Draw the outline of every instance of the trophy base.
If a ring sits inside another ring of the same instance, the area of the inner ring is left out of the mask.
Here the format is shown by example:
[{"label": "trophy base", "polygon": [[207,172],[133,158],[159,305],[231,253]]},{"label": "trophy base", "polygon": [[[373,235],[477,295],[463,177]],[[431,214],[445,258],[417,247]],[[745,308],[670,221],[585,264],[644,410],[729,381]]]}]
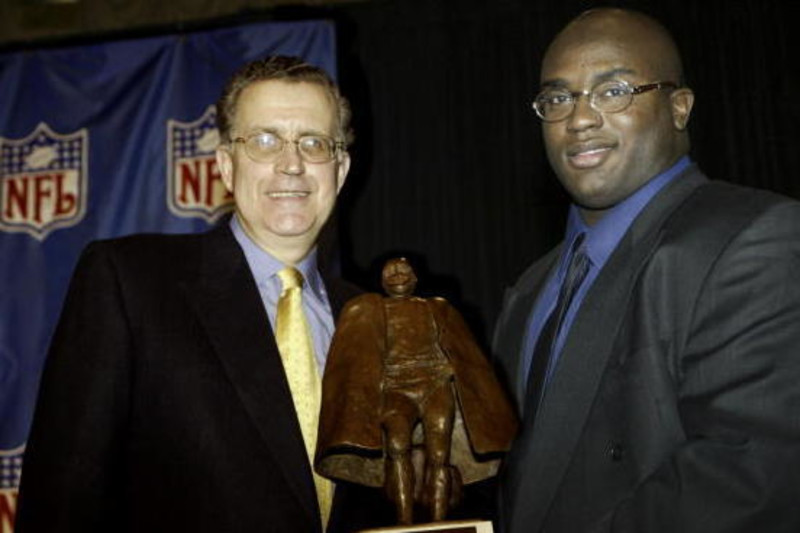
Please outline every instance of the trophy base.
[{"label": "trophy base", "polygon": [[493,527],[491,521],[467,520],[458,520],[456,521],[444,521],[404,526],[398,526],[364,530],[359,533],[426,533],[430,532],[447,533],[493,533]]}]

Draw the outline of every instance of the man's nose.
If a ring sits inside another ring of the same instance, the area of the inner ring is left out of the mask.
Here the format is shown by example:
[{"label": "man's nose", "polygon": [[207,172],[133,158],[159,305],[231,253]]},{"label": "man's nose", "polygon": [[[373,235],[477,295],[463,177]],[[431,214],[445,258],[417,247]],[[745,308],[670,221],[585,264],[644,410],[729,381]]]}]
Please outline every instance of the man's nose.
[{"label": "man's nose", "polygon": [[296,175],[304,173],[304,165],[305,163],[300,153],[297,143],[294,141],[286,141],[276,162],[278,170],[286,174]]},{"label": "man's nose", "polygon": [[574,108],[567,120],[568,122],[567,127],[571,130],[579,131],[593,127],[597,127],[602,124],[602,114],[591,106],[591,96],[584,93],[575,96]]}]

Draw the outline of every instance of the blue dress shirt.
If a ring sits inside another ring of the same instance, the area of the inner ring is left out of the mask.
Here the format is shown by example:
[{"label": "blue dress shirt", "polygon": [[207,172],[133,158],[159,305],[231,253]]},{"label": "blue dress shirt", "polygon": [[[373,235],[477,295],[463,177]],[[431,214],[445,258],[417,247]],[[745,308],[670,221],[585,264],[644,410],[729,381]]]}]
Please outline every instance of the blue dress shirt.
[{"label": "blue dress shirt", "polygon": [[529,318],[526,336],[523,343],[523,355],[520,359],[520,390],[524,390],[528,380],[528,374],[532,361],[533,351],[544,324],[556,305],[559,291],[564,279],[568,262],[567,255],[575,238],[581,233],[587,233],[584,245],[590,261],[590,267],[585,279],[572,300],[554,342],[552,358],[545,380],[547,384],[556,368],[556,364],[567,335],[582,302],[597,276],[639,213],[666,185],[691,164],[688,156],[684,156],[670,168],[653,178],[633,194],[612,208],[594,226],[589,226],[584,222],[576,205],[571,205],[568,214],[567,227],[561,256],[538,298]]},{"label": "blue dress shirt", "polygon": [[[315,247],[300,263],[294,265],[302,274],[304,279],[302,304],[310,328],[316,357],[321,375],[324,369],[327,354],[334,329],[334,320],[324,283],[317,267],[317,252]],[[235,214],[229,222],[232,232],[242,248],[250,269],[256,281],[261,298],[268,315],[273,332],[275,331],[277,304],[282,289],[282,285],[277,273],[286,266],[253,242],[243,229]]]}]

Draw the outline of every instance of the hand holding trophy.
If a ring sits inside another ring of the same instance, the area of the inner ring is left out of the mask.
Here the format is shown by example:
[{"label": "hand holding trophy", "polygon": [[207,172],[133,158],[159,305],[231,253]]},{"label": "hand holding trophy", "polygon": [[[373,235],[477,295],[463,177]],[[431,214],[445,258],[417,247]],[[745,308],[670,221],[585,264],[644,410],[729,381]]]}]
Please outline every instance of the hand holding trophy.
[{"label": "hand holding trophy", "polygon": [[500,455],[508,450],[518,424],[514,412],[490,365],[473,338],[460,314],[442,298],[423,298],[412,295],[418,281],[411,266],[404,257],[387,261],[382,273],[382,284],[388,296],[370,292],[350,300],[342,312],[330,349],[323,381],[323,398],[315,466],[321,476],[383,488],[396,507],[397,523],[407,526],[413,523],[415,502],[428,511],[430,520],[440,522],[460,499],[462,486],[496,475]]}]

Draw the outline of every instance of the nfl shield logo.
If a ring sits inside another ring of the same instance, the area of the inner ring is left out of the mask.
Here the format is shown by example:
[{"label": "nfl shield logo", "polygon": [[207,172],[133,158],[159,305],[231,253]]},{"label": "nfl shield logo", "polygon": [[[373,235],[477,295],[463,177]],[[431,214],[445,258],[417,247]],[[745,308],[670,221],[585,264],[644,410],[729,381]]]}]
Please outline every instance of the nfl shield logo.
[{"label": "nfl shield logo", "polygon": [[56,229],[76,225],[85,215],[88,191],[88,167],[87,163],[88,145],[88,132],[85,128],[68,135],[55,133],[45,123],[40,123],[28,137],[17,140],[0,137],[0,230],[11,232],[25,232],[39,240],[44,240],[49,233]]},{"label": "nfl shield logo", "polygon": [[169,210],[174,214],[181,217],[199,217],[211,222],[232,209],[234,200],[225,187],[216,163],[215,150],[219,142],[219,135],[215,125],[216,114],[214,106],[209,106],[203,115],[195,121],[186,123],[175,120],[168,120],[167,127],[167,189]]},{"label": "nfl shield logo", "polygon": [[0,533],[11,533],[14,525],[17,505],[17,500],[18,490],[22,467],[24,445],[15,449],[7,450],[0,449]]}]

